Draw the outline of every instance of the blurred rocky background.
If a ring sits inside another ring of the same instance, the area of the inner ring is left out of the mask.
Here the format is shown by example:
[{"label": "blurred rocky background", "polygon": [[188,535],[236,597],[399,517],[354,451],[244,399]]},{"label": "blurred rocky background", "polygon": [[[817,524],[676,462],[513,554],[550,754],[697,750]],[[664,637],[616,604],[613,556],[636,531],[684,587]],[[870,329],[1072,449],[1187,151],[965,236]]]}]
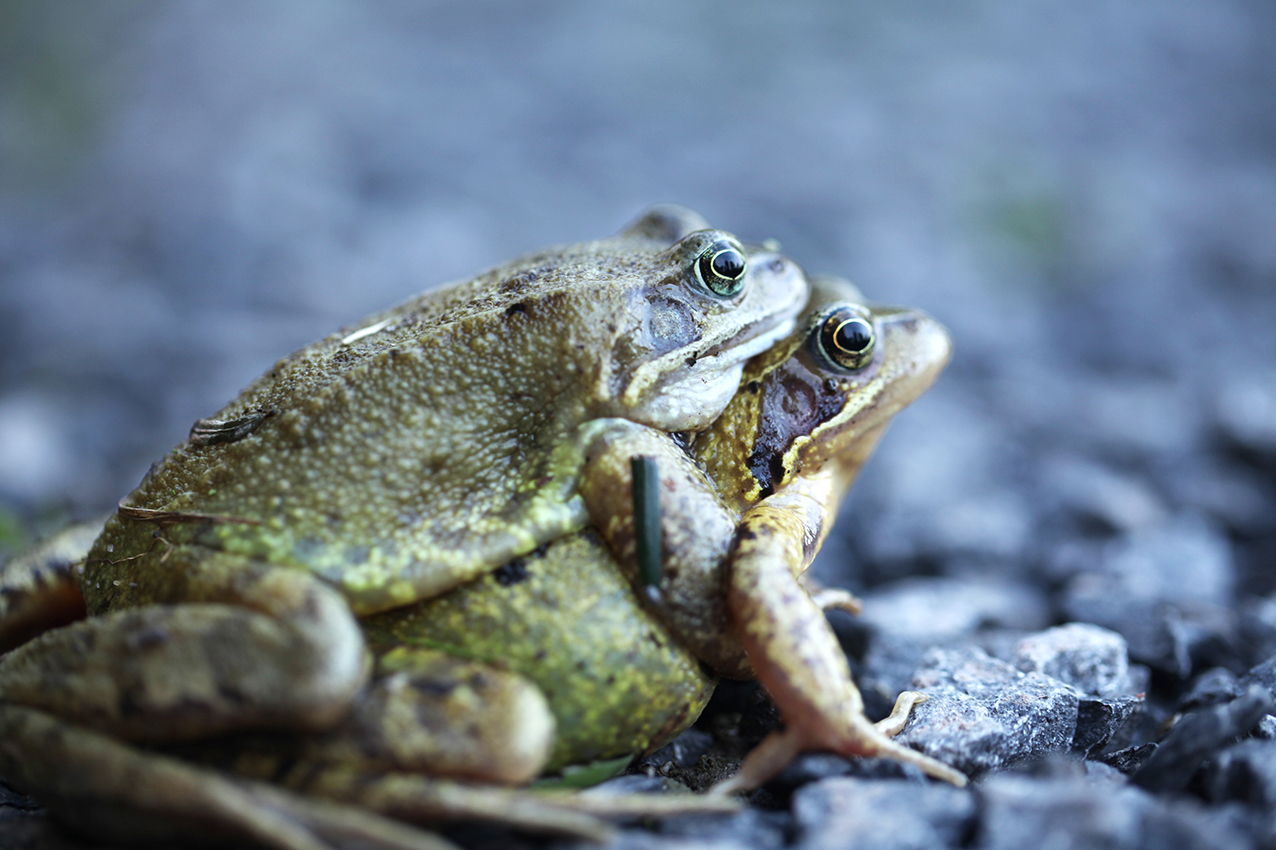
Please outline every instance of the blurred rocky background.
[{"label": "blurred rocky background", "polygon": [[[924,307],[949,325],[957,354],[937,388],[897,420],[815,566],[820,577],[866,595],[865,616],[835,620],[872,710],[914,680],[935,689],[907,734],[912,743],[984,777],[971,791],[865,780],[872,767],[813,757],[799,764],[743,817],[659,834],[627,833],[624,846],[856,846],[1017,847],[1058,835],[1057,847],[1151,847],[1185,834],[1201,846],[1276,846],[1276,722],[1270,717],[1276,643],[1276,53],[1276,6],[1268,0],[896,2],[337,2],[34,2],[0,1],[0,546],[15,548],[44,528],[109,510],[159,456],[281,355],[371,311],[528,250],[609,234],[652,201],[681,201],[750,241],[773,236],[808,269],[848,275],[872,298]],[[733,691],[709,712],[704,729],[749,711],[752,695]],[[651,769],[672,770],[698,752],[689,744]]]}]

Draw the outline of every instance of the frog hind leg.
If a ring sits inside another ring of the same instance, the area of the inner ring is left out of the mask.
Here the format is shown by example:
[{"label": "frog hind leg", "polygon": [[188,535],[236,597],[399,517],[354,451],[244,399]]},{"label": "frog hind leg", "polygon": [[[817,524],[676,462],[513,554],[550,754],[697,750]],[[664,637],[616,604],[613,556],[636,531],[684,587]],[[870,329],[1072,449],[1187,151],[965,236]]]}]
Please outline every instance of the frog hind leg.
[{"label": "frog hind leg", "polygon": [[728,794],[756,787],[777,773],[801,751],[824,750],[850,756],[881,757],[916,766],[929,775],[962,786],[967,780],[961,773],[938,761],[893,741],[886,732],[899,723],[898,717],[880,729],[865,717],[861,695],[849,675],[845,657],[818,604],[795,579],[796,565],[806,559],[803,550],[805,527],[801,512],[763,502],[751,509],[742,520],[732,558],[728,595],[732,617],[755,671],[777,705],[787,728],[772,734],[748,755],[737,774],[712,789],[715,794]]},{"label": "frog hind leg", "polygon": [[422,774],[434,770],[523,782],[539,771],[552,745],[553,719],[538,689],[519,676],[431,651],[398,651],[340,724],[327,732],[298,735],[255,733],[190,742],[160,752],[138,749],[127,743],[29,707],[0,705],[0,772],[47,804],[74,826],[127,838],[170,838],[204,832],[206,823],[217,835],[289,850],[319,850],[356,840],[375,848],[451,848],[403,823],[430,824],[461,819],[489,822],[524,831],[602,842],[611,836],[611,826],[581,808],[521,790],[471,784]]},{"label": "frog hind leg", "polygon": [[97,521],[69,526],[44,540],[0,566],[0,652],[5,652],[48,630],[83,618],[86,614],[84,599],[79,590],[77,573],[104,523]]},{"label": "frog hind leg", "polygon": [[328,798],[404,821],[426,824],[457,820],[485,821],[532,832],[603,842],[612,835],[610,827],[598,819],[523,791],[498,786],[526,783],[539,774],[550,756],[556,723],[541,689],[519,674],[429,648],[397,646],[379,656],[376,675],[347,718],[335,728],[305,740],[299,757],[275,746],[277,739],[265,740],[255,758],[255,770],[310,798]]},{"label": "frog hind leg", "polygon": [[655,816],[735,810],[718,800],[662,795],[628,795],[622,798],[525,790],[457,780],[521,784],[537,776],[549,757],[556,727],[546,698],[533,682],[519,674],[476,661],[463,660],[436,649],[398,646],[380,656],[377,677],[343,725],[315,739],[283,775],[269,764],[263,770],[308,797],[332,798],[405,821],[426,824],[452,820],[487,821],[527,831],[603,842],[611,836],[611,827],[599,818],[618,816]]},{"label": "frog hind leg", "polygon": [[[380,655],[375,678],[342,724],[324,734],[310,737],[304,759],[312,764],[345,766],[369,771],[409,771],[450,778],[511,785],[527,783],[539,774],[548,760],[555,738],[555,719],[541,689],[520,674],[477,661],[459,658],[437,649],[401,646]],[[293,772],[305,775],[305,768]]]},{"label": "frog hind leg", "polygon": [[368,812],[332,803],[318,804],[265,784],[232,778],[157,753],[140,750],[105,735],[69,724],[44,712],[19,706],[0,705],[0,774],[43,801],[60,820],[96,839],[157,841],[191,836],[286,850],[330,850],[355,844],[377,850],[456,850],[452,844],[432,835]]},{"label": "frog hind leg", "polygon": [[180,604],[156,604],[113,611],[50,631],[0,657],[0,703],[24,705],[125,740],[163,743],[201,738],[212,734],[251,728],[324,729],[339,721],[366,680],[370,668],[358,624],[340,594],[306,572],[238,562],[233,580],[229,580],[208,562],[184,575],[184,597],[194,601]]}]

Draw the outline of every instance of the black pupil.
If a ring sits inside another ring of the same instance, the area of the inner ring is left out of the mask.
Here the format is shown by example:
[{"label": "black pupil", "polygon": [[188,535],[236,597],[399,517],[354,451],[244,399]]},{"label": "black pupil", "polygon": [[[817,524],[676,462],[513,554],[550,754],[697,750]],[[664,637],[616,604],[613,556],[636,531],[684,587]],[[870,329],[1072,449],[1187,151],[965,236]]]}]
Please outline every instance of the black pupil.
[{"label": "black pupil", "polygon": [[720,251],[713,256],[711,263],[714,273],[720,277],[733,280],[737,278],[744,272],[745,262],[741,254],[733,249],[726,249]]},{"label": "black pupil", "polygon": [[863,319],[854,318],[843,322],[836,330],[834,334],[834,342],[838,349],[845,351],[856,352],[863,351],[869,344],[871,340],[871,329]]}]

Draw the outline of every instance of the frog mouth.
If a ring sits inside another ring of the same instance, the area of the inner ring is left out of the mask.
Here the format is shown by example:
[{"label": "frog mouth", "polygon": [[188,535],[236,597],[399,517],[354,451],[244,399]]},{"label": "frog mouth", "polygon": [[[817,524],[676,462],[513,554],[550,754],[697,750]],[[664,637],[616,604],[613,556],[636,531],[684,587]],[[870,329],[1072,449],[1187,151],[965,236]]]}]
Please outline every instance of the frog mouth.
[{"label": "frog mouth", "polygon": [[720,368],[743,362],[768,349],[792,332],[796,326],[796,320],[793,316],[776,316],[773,324],[762,323],[742,330],[734,336],[722,341],[700,353],[693,355],[688,360],[688,366],[693,367],[700,362],[712,358],[723,358],[717,361]]},{"label": "frog mouth", "polygon": [[[680,355],[686,358],[680,367],[666,371],[645,400],[629,407],[628,418],[667,431],[697,431],[707,427],[722,411],[738,388],[746,360],[768,349],[792,332],[796,325],[795,317],[781,314],[766,322],[760,322],[698,352]],[[632,383],[628,392],[636,389]]]}]

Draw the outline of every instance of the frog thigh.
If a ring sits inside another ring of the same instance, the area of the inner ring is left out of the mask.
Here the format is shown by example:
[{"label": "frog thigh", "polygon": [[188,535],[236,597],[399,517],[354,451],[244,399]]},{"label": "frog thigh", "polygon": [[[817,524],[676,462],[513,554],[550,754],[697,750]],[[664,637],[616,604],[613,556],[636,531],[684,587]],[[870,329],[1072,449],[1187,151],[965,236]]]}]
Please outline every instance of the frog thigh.
[{"label": "frog thigh", "polygon": [[866,718],[861,697],[850,676],[845,657],[819,606],[795,578],[805,557],[803,539],[806,523],[800,514],[766,500],[746,512],[740,526],[729,579],[728,604],[752,665],[778,708],[787,728],[768,737],[748,756],[737,774],[714,790],[721,794],[755,787],[783,768],[796,754],[810,750],[828,750],[844,755],[883,757],[914,765],[928,774],[962,786],[966,778],[948,766],[897,743]]},{"label": "frog thigh", "polygon": [[374,651],[410,646],[436,649],[519,673],[535,684],[547,698],[557,726],[553,752],[547,769],[613,759],[661,744],[695,720],[715,685],[689,650],[677,641],[652,613],[643,609],[630,583],[597,535],[589,531],[560,538],[495,574],[486,576],[444,597],[361,621]]},{"label": "frog thigh", "polygon": [[218,570],[191,569],[185,588],[195,601],[185,604],[158,604],[109,612],[43,634],[0,658],[0,702],[44,709],[58,716],[123,738],[158,742],[191,739],[214,733],[262,726],[303,729],[324,729],[341,718],[369,672],[361,631],[343,598],[334,590],[304,571],[265,567],[256,570],[239,563],[238,582],[200,586]]},{"label": "frog thigh", "polygon": [[45,631],[83,618],[86,614],[84,601],[78,586],[77,574],[93,542],[101,531],[103,521],[72,525],[58,532],[0,566],[0,652],[6,651]]},{"label": "frog thigh", "polygon": [[385,769],[422,772],[430,775],[508,784],[523,784],[538,775],[546,763],[554,741],[555,722],[543,693],[532,683],[517,673],[499,670],[485,663],[459,659],[439,650],[399,646],[379,658],[377,677],[356,704],[350,717],[308,747],[308,759],[323,764],[365,768],[371,772]]}]

